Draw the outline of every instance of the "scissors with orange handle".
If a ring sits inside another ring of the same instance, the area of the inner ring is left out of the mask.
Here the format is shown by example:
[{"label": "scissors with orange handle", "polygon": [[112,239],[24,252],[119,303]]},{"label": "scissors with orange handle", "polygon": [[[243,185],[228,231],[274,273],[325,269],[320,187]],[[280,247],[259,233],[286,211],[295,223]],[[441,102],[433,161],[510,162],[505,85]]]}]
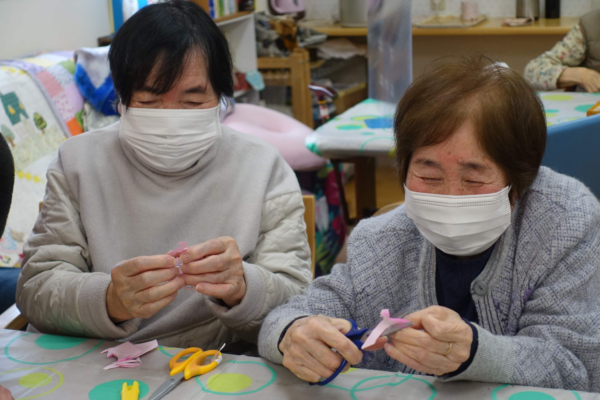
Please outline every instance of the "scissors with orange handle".
[{"label": "scissors with orange handle", "polygon": [[[205,374],[215,369],[222,361],[222,356],[221,351],[225,345],[223,345],[220,350],[212,350],[204,351],[200,348],[194,347],[183,350],[173,357],[169,362],[170,374],[171,377],[160,386],[152,395],[149,400],[157,400],[161,399],[173,390],[184,378],[187,380],[196,376]],[[202,365],[209,356],[213,356],[208,364]],[[191,353],[189,359],[181,360],[182,357]]]}]

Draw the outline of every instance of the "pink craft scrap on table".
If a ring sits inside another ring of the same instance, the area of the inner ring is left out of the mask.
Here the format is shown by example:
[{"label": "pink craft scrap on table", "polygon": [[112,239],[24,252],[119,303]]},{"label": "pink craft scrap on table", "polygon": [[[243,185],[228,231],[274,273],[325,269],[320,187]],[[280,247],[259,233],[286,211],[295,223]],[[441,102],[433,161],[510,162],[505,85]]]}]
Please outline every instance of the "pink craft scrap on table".
[{"label": "pink craft scrap on table", "polygon": [[411,321],[401,318],[390,317],[389,310],[387,309],[383,309],[380,314],[382,318],[381,322],[374,328],[369,336],[368,336],[361,349],[363,350],[374,345],[379,337],[388,335],[392,333],[410,326],[413,324]]},{"label": "pink craft scrap on table", "polygon": [[101,352],[101,354],[107,353],[107,358],[113,357],[117,358],[117,361],[104,367],[104,371],[115,368],[130,368],[139,366],[142,362],[140,357],[158,347],[157,339],[152,341],[138,344],[133,344],[129,342],[126,342],[118,346],[107,349]]}]

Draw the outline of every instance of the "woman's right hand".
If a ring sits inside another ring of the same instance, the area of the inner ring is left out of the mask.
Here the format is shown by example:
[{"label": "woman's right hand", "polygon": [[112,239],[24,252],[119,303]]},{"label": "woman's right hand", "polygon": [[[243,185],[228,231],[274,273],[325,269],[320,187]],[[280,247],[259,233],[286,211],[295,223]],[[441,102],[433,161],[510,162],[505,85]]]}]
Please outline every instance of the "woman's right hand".
[{"label": "woman's right hand", "polygon": [[[110,318],[117,323],[134,318],[148,318],[173,301],[177,295],[177,291],[185,285],[184,281],[177,277],[180,273],[179,269],[175,267],[175,260],[172,256],[159,255],[138,257],[117,264],[111,271],[111,281],[107,293],[107,310]],[[163,282],[167,283],[156,286],[156,285]]]},{"label": "woman's right hand", "polygon": [[[289,328],[279,346],[280,350],[283,354],[283,365],[301,379],[311,382],[317,382],[332,375],[342,362],[342,357],[348,361],[348,366],[358,364],[362,359],[362,351],[344,335],[352,328],[350,322],[344,319],[331,318],[323,316],[312,316],[297,320]],[[332,348],[336,349],[339,354],[335,353]]]}]

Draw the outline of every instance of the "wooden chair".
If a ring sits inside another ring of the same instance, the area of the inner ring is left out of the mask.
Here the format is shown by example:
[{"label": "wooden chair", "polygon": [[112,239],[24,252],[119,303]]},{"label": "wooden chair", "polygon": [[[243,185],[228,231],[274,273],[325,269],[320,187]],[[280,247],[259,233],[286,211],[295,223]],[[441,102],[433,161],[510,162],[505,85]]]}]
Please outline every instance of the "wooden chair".
[{"label": "wooden chair", "polygon": [[294,118],[308,126],[314,128],[312,109],[312,100],[311,93],[308,87],[311,81],[309,55],[308,51],[302,48],[296,48],[289,57],[284,58],[268,57],[260,57],[257,61],[258,68],[262,74],[266,86],[290,86],[292,93],[292,105]]},{"label": "wooden chair", "polygon": [[315,276],[316,258],[316,224],[315,199],[313,195],[303,195],[303,199],[305,210],[304,218],[306,226],[308,241],[311,253],[311,269],[313,280]]},{"label": "wooden chair", "polygon": [[17,307],[14,303],[10,308],[0,315],[0,328],[5,329],[20,330],[26,326],[28,322],[20,313],[19,309]]},{"label": "wooden chair", "polygon": [[[309,245],[311,253],[311,271],[313,279],[315,275],[316,255],[315,256],[316,246],[315,203],[315,198],[311,195],[303,195],[303,200],[305,208],[304,218],[306,226]],[[15,303],[10,308],[0,315],[0,329],[4,329],[19,330],[26,326],[27,321],[21,314]],[[43,204],[42,202],[39,205],[40,211]]]}]

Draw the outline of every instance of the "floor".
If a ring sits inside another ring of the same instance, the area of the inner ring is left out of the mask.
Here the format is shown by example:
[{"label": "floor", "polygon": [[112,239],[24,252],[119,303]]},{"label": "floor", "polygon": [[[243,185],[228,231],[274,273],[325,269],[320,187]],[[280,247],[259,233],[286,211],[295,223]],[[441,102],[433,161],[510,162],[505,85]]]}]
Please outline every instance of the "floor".
[{"label": "floor", "polygon": [[[380,208],[386,205],[402,201],[404,200],[404,195],[397,178],[395,169],[393,167],[381,166],[376,169],[376,189],[377,207]],[[349,213],[351,218],[356,217],[356,204],[354,192],[354,182],[352,179],[345,187],[345,191],[347,199]]]}]

